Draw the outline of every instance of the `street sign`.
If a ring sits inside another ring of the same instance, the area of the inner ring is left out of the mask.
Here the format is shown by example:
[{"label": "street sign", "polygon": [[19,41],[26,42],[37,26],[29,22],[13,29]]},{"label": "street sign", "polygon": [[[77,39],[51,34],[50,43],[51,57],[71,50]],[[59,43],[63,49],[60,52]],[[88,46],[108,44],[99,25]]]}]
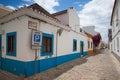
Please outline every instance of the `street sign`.
[{"label": "street sign", "polygon": [[39,45],[40,41],[40,34],[38,33],[34,33],[34,43],[38,43]]},{"label": "street sign", "polygon": [[33,30],[32,33],[32,49],[40,49],[41,44],[42,40],[42,32],[41,31]]}]

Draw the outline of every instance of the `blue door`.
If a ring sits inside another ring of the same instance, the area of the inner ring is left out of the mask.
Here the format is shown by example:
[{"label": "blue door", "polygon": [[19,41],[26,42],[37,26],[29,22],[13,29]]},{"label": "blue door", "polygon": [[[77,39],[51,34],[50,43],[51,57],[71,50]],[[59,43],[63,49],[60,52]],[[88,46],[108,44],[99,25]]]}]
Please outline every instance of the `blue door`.
[{"label": "blue door", "polygon": [[2,52],[2,35],[0,33],[0,70],[1,68],[1,64]]},{"label": "blue door", "polygon": [[82,41],[80,41],[80,51],[81,55],[84,55],[83,50],[84,52],[84,42]]}]

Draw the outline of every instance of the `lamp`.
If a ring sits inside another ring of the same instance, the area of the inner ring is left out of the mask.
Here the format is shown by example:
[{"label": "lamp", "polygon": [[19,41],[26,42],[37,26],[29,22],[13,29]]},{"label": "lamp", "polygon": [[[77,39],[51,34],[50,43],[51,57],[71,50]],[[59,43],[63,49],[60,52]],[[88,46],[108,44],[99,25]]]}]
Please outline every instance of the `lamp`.
[{"label": "lamp", "polygon": [[61,28],[57,30],[57,32],[59,35],[60,37],[61,33],[62,35],[63,29]]}]

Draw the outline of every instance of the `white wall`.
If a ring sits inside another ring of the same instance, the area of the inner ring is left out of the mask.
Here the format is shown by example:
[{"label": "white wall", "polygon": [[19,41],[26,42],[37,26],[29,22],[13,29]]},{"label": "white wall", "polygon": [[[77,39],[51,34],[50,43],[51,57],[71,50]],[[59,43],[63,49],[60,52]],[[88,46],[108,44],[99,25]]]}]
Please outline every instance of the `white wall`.
[{"label": "white wall", "polygon": [[66,14],[63,14],[55,16],[55,17],[63,23],[67,25],[69,25],[69,18],[68,13],[64,13]]},{"label": "white wall", "polygon": [[77,32],[80,32],[80,23],[79,18],[77,12],[74,8],[68,8],[67,12],[63,14],[55,16],[55,17],[65,24],[69,25],[72,29],[73,30]]},{"label": "white wall", "polygon": [[[63,30],[62,34],[61,35],[60,37],[58,34],[58,42],[57,46],[58,44],[57,50],[58,48],[57,53],[56,55],[56,33],[58,28],[59,29],[58,27],[53,26],[53,25],[42,22],[39,23],[39,21],[29,18],[27,19],[29,20],[33,20],[31,21],[37,22],[38,26],[39,26],[38,29],[39,30],[45,33],[52,34],[54,35],[54,52],[52,56],[51,57],[55,57],[57,55],[58,56],[66,55],[75,53],[80,52],[80,41],[84,41],[85,46],[84,47],[84,51],[87,51],[87,37],[82,35],[79,33],[78,33],[71,31],[70,32],[68,31]],[[27,55],[26,59],[27,61],[34,60],[34,58],[35,54],[34,56],[35,51],[30,49],[31,48],[26,48],[27,50]],[[73,52],[73,39],[77,39],[77,46],[78,44],[77,48],[77,51],[75,52]],[[25,40],[29,41],[31,36],[31,31],[30,29],[26,31],[27,35],[30,37]],[[47,57],[49,58],[50,56],[39,56],[40,55],[40,51],[38,51],[38,56],[40,57],[37,59],[43,59]],[[27,42],[27,46],[31,46],[30,45],[29,43],[31,42]]]},{"label": "white wall", "polygon": [[[120,5],[120,0],[116,0],[118,1],[116,5],[115,10],[113,14],[112,25],[112,40],[113,38],[112,43],[112,51],[118,55],[119,57],[120,55],[120,47],[119,48],[118,50],[118,44],[120,46],[120,31],[119,33],[120,29],[120,20],[119,22],[120,18],[120,13],[119,15],[120,11],[120,7],[119,3]],[[119,42],[118,43],[117,38],[119,38]]]},{"label": "white wall", "polygon": [[[120,32],[112,41],[112,51],[118,55],[119,57],[120,55]],[[118,44],[117,38],[119,38],[119,42]],[[119,43],[119,48],[118,46]]]},{"label": "white wall", "polygon": [[[75,53],[81,52],[80,51],[80,41],[84,41],[84,51],[87,51],[87,37],[81,35],[72,31],[68,32],[67,31],[63,31],[62,35],[60,37],[59,35],[58,42],[59,42],[58,45],[59,45],[58,48],[58,55],[64,55],[72,53],[70,54]],[[73,39],[76,39],[77,41],[77,51],[73,52]]]},{"label": "white wall", "polygon": [[[90,38],[88,38],[88,40],[90,44],[89,43],[90,48],[89,46],[88,50],[93,50],[93,40]],[[92,43],[92,48],[91,45],[91,41]]]},{"label": "white wall", "polygon": [[[27,39],[25,31],[27,27],[27,22],[26,24],[27,20],[25,16],[22,17],[21,17],[17,19],[15,19],[9,22],[2,25],[1,24],[1,29],[5,31],[5,34],[3,35],[2,36],[2,57],[7,58],[19,60],[25,60],[26,58],[26,53],[25,55],[26,51],[26,47],[27,47],[29,46],[26,46],[25,41],[26,43],[26,37]],[[16,57],[12,56],[7,56],[6,53],[6,34],[9,33],[11,32],[17,32],[17,53]]]},{"label": "white wall", "polygon": [[79,32],[80,32],[80,23],[79,18],[77,12],[74,8],[70,8],[68,9],[69,19],[69,26],[73,28],[71,29],[76,31]]}]

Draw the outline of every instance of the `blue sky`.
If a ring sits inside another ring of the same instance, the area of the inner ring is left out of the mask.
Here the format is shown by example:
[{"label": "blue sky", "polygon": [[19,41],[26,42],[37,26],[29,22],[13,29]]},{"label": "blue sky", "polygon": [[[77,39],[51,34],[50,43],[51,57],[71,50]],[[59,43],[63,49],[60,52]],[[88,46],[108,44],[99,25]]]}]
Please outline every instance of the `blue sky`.
[{"label": "blue sky", "polygon": [[[59,6],[55,6],[54,8],[56,11],[60,11],[68,8],[69,7],[73,7],[78,11],[82,9],[83,5],[84,5],[90,1],[92,0],[55,0],[59,2]],[[37,1],[31,0],[0,0],[0,4],[6,6],[11,6],[11,9],[13,7],[17,9],[18,8],[20,7],[18,6],[26,5],[30,5],[34,3],[34,2],[38,2]]]},{"label": "blue sky", "polygon": [[95,29],[96,31],[101,33],[103,41],[107,42],[108,38],[108,28],[110,28],[110,20],[113,6],[114,2],[114,0],[0,0],[0,5],[2,5],[8,7],[12,9],[16,9],[22,7],[24,5],[28,6],[29,5],[34,4],[32,3],[37,3],[48,11],[48,12],[53,13],[63,10],[67,9],[69,7],[73,7],[75,8],[77,12],[79,17],[80,17],[80,24],[81,26],[79,27],[91,26],[95,26]]}]

